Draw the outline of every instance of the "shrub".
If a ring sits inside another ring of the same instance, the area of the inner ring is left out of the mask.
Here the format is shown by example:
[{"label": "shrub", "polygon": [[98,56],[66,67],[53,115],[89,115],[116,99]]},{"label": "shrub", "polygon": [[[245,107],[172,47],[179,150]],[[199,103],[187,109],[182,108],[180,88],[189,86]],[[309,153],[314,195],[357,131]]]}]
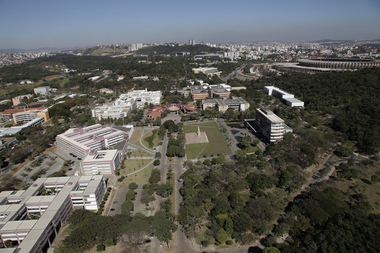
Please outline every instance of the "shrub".
[{"label": "shrub", "polygon": [[96,247],[96,251],[101,252],[101,251],[105,251],[105,245],[101,244],[98,244]]},{"label": "shrub", "polygon": [[129,185],[129,189],[132,190],[134,190],[138,188],[138,187],[137,183],[133,182],[132,181]]},{"label": "shrub", "polygon": [[380,177],[377,175],[372,175],[371,178],[372,183],[378,183],[380,181]]},{"label": "shrub", "polygon": [[160,160],[155,160],[153,163],[154,166],[156,166],[160,165]]},{"label": "shrub", "polygon": [[233,241],[231,240],[229,240],[227,241],[226,242],[227,245],[232,245],[233,243]]}]

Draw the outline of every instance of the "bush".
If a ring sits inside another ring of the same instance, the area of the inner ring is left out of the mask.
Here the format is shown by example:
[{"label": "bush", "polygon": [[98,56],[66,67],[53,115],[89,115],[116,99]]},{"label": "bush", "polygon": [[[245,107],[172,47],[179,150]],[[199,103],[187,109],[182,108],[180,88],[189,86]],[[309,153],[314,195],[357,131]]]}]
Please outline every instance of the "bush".
[{"label": "bush", "polygon": [[372,175],[371,178],[372,183],[378,183],[380,181],[380,177],[377,175]]},{"label": "bush", "polygon": [[96,251],[101,252],[101,251],[105,251],[105,245],[101,244],[98,244],[96,247]]},{"label": "bush", "polygon": [[125,176],[121,176],[123,177],[118,178],[118,182],[122,182],[125,178]]},{"label": "bush", "polygon": [[229,240],[227,241],[226,242],[227,245],[232,245],[233,243],[233,241],[231,240]]}]

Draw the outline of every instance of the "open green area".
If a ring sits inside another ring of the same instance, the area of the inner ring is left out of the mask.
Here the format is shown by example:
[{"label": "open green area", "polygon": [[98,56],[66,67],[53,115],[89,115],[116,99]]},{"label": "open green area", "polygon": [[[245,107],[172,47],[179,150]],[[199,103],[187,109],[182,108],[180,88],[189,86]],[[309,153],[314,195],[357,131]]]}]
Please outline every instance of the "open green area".
[{"label": "open green area", "polygon": [[145,134],[142,138],[142,142],[145,146],[145,147],[149,148],[153,150],[153,148],[158,146],[159,140],[159,136],[157,135],[157,131],[159,130],[153,130]]},{"label": "open green area", "polygon": [[220,131],[216,123],[214,122],[207,122],[203,123],[197,125],[196,124],[190,125],[184,125],[183,130],[184,128],[184,133],[198,132],[197,126],[199,126],[201,132],[206,132],[207,137],[209,142],[207,143],[200,143],[190,144],[186,145],[186,153],[188,159],[200,158],[204,156],[208,157],[212,155],[215,156],[218,154],[227,155],[232,153],[223,135]]},{"label": "open green area", "polygon": [[[154,164],[151,164],[143,170],[138,172],[136,172],[147,165],[153,161],[149,159],[126,159],[124,162],[124,169],[120,170],[120,176],[125,176],[123,182],[128,183],[132,182],[141,183],[148,183],[148,180],[151,174],[151,172],[154,168]],[[134,174],[127,176],[125,175],[132,174],[130,173],[134,173]]]},{"label": "open green area", "polygon": [[152,154],[147,152],[147,151],[141,149],[130,153],[131,154],[127,154],[128,157],[152,157],[153,159],[153,155]]},{"label": "open green area", "polygon": [[143,130],[143,128],[135,128],[131,137],[130,140],[131,143],[141,146],[140,142],[140,138],[142,134]]}]

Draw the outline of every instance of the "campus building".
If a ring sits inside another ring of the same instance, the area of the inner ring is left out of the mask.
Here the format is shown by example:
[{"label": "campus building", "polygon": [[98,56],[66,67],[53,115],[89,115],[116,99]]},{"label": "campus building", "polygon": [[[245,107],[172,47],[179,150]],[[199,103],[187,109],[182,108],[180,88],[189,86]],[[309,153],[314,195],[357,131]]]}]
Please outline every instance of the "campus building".
[{"label": "campus building", "polygon": [[119,100],[128,101],[133,101],[136,103],[136,107],[139,108],[143,108],[145,105],[145,103],[150,104],[156,105],[160,105],[160,101],[161,97],[162,96],[161,91],[147,91],[147,89],[143,90],[134,90],[125,94],[121,94]]},{"label": "campus building", "polygon": [[14,106],[16,106],[22,103],[25,98],[28,99],[32,98],[33,96],[32,94],[28,94],[26,95],[22,95],[12,98],[13,107]]},{"label": "campus building", "polygon": [[[56,142],[57,146],[67,150],[70,154],[83,160],[81,163],[81,168],[82,174],[86,175],[109,174],[113,174],[122,159],[122,155],[125,151],[127,147],[129,139],[133,132],[133,126],[127,126],[115,128],[107,127],[103,128],[99,123],[88,127],[76,129],[70,129],[56,137]],[[103,148],[110,149],[108,150],[100,150]]]},{"label": "campus building", "polygon": [[[60,228],[74,208],[83,208],[89,210],[97,210],[101,202],[106,191],[106,182],[103,176],[78,176],[74,177],[65,177],[43,178],[37,179],[28,189],[17,191],[4,191],[0,193],[0,238],[3,248],[7,240],[18,242],[19,246],[15,248],[0,249],[0,252],[11,253],[34,253],[47,252],[58,232]],[[26,220],[32,218],[32,220]]]},{"label": "campus building", "polygon": [[35,119],[40,118],[42,118],[38,121],[45,122],[50,119],[48,111],[48,109],[38,110],[40,109],[35,109],[31,108],[30,110],[26,111],[24,111],[12,114],[13,120],[15,124],[22,122],[22,123],[29,122]]},{"label": "campus building", "polygon": [[279,141],[283,139],[283,135],[288,132],[292,132],[292,129],[285,124],[284,120],[279,117],[270,110],[268,109],[260,108],[256,110],[256,124],[259,129],[261,132],[270,142],[274,142]]},{"label": "campus building", "polygon": [[264,91],[268,93],[268,95],[272,96],[272,95],[280,99],[285,102],[288,106],[295,107],[304,107],[304,102],[295,98],[293,94],[288,93],[274,86],[265,86],[264,89]]},{"label": "campus building", "polygon": [[75,129],[68,129],[64,134],[57,135],[56,140],[57,146],[62,148],[66,150],[70,153],[82,159],[92,150],[98,150],[104,148],[109,148],[115,145],[120,142],[129,140],[129,133],[127,128],[126,132],[122,131],[109,127],[102,128],[101,124],[97,124],[88,127]]},{"label": "campus building", "polygon": [[208,76],[213,77],[211,76],[217,75],[219,77],[222,72],[217,69],[218,68],[206,67],[201,68],[203,67],[199,68],[193,68],[192,70],[195,74],[202,73],[203,73]]},{"label": "campus building", "polygon": [[114,174],[115,169],[117,168],[120,163],[122,159],[122,154],[116,150],[99,150],[94,152],[87,155],[81,163],[81,168],[82,174],[86,175],[109,174]]},{"label": "campus building", "polygon": [[230,99],[208,99],[202,100],[202,106],[203,110],[207,109],[208,108],[213,108],[217,107],[220,112],[224,112],[228,110],[230,108],[236,111],[244,111],[249,109],[250,105],[246,100],[240,97],[234,97]]},{"label": "campus building", "polygon": [[169,105],[155,106],[149,110],[146,116],[149,118],[156,120],[159,116],[160,118],[162,113],[167,111],[172,112],[176,112],[180,111],[185,114],[190,113],[197,113],[198,111],[195,106],[194,104],[187,105],[183,104],[167,104]]},{"label": "campus building", "polygon": [[[206,83],[202,83],[201,85],[193,85],[189,87],[189,86],[179,90],[175,90],[169,91],[173,93],[176,92],[181,95],[182,95],[187,98],[190,94],[191,95],[193,100],[201,100],[216,96],[225,98],[229,98],[231,93],[228,89],[227,85],[224,84],[210,85]],[[231,88],[230,85],[229,88]]]},{"label": "campus building", "polygon": [[51,95],[51,93],[52,89],[48,86],[44,86],[42,87],[38,87],[34,89],[34,93],[38,95],[42,95],[47,96]]}]

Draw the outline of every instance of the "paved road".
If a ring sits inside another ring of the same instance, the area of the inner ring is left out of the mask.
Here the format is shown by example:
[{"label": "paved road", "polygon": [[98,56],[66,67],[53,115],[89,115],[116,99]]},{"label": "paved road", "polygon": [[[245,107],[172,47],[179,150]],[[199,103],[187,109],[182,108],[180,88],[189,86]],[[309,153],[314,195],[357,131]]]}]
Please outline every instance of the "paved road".
[{"label": "paved road", "polygon": [[[166,182],[167,164],[167,156],[166,158],[167,146],[168,138],[166,132],[165,134],[163,144],[158,148],[161,155],[160,165],[161,175],[160,184],[162,184]],[[160,253],[163,249],[163,248],[160,244],[159,240],[155,237],[154,237],[151,242],[151,252],[154,253]],[[160,210],[160,204],[163,198],[157,195],[155,197],[156,199],[154,205],[154,211],[151,213],[154,213]]]}]

